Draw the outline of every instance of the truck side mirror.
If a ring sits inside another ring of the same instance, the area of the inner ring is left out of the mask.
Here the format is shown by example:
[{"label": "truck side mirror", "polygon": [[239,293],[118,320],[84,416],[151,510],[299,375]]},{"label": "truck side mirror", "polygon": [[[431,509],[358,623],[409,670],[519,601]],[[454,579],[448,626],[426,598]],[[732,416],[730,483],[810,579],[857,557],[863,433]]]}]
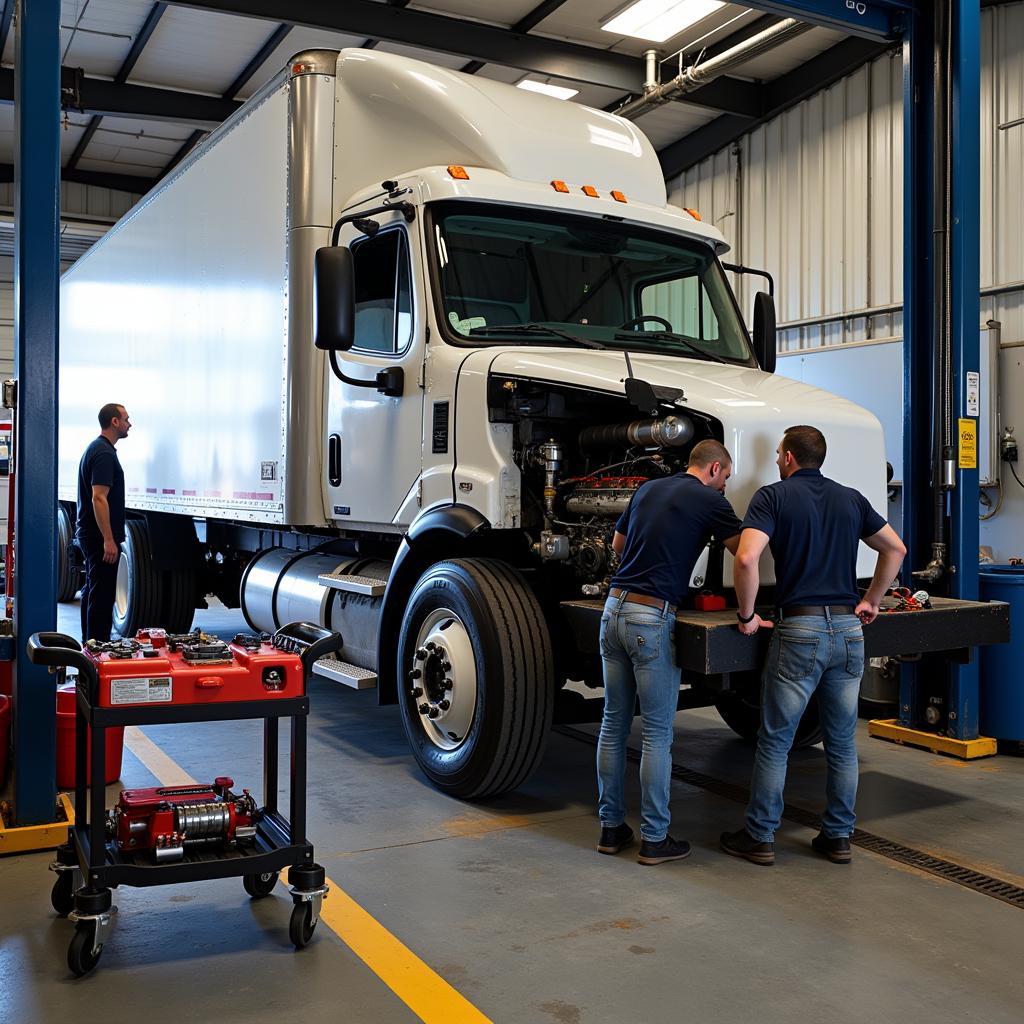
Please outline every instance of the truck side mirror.
[{"label": "truck side mirror", "polygon": [[320,248],[315,252],[313,287],[313,332],[315,346],[319,349],[331,351],[346,351],[352,348],[355,340],[355,293],[353,261],[351,250],[344,246],[330,246]]},{"label": "truck side mirror", "polygon": [[762,370],[768,373],[774,373],[776,368],[776,312],[773,296],[764,292],[759,292],[755,295],[753,321],[753,343],[756,359]]}]

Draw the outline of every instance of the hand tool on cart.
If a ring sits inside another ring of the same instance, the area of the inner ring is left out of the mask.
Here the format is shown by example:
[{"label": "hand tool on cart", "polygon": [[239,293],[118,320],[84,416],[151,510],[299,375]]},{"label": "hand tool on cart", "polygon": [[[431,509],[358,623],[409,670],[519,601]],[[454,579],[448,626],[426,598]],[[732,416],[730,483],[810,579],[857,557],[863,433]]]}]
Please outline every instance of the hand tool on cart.
[{"label": "hand tool on cart", "polygon": [[[75,639],[60,633],[36,633],[27,641],[30,661],[52,667],[62,678],[67,668],[77,669],[75,823],[51,867],[57,874],[50,899],[55,910],[76,924],[68,952],[68,968],[79,977],[97,965],[113,920],[112,889],[121,885],[142,887],[241,876],[246,893],[257,899],[273,892],[280,870],[288,867],[293,903],[289,934],[294,947],[301,948],[311,940],[327,890],[325,870],[314,861],[313,848],[306,837],[306,723],[310,707],[305,684],[317,659],[342,650],[342,636],[308,623],[290,623],[272,636],[237,636],[230,644],[197,632],[175,636],[156,629],[142,630],[134,639],[82,648]],[[262,807],[246,790],[234,794],[232,779],[219,776],[212,785],[122,791],[117,807],[107,815],[104,785],[86,789],[90,758],[92,779],[102,779],[108,727],[241,719],[264,719]],[[290,719],[291,737],[289,816],[278,810],[279,721]]]}]

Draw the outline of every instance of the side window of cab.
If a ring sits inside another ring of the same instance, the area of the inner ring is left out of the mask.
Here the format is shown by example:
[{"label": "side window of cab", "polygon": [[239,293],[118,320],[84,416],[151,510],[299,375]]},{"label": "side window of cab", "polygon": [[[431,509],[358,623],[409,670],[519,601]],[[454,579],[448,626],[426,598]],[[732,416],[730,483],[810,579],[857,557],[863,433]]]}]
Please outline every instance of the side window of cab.
[{"label": "side window of cab", "polygon": [[404,350],[410,342],[412,333],[412,289],[407,237],[402,229],[394,228],[354,242],[351,247],[353,257],[355,289],[355,349],[384,354],[393,354]]}]

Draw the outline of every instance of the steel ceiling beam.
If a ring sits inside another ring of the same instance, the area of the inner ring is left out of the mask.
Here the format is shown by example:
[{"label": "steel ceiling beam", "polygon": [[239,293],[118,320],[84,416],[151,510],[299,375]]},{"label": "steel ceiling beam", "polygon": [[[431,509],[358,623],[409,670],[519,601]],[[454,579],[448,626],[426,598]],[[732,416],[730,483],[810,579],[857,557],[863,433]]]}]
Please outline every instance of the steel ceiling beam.
[{"label": "steel ceiling beam", "polygon": [[[511,31],[517,33],[528,33],[550,15],[565,4],[568,0],[545,0],[510,27]],[[483,61],[474,60],[463,66],[460,70],[464,73],[475,74],[487,64]]]},{"label": "steel ceiling beam", "polygon": [[754,122],[738,117],[727,115],[720,117],[662,149],[658,154],[666,180],[677,176],[754,128],[852,72],[865,63],[883,54],[899,44],[851,37],[825,51],[794,70],[760,86],[765,100],[762,115]]},{"label": "steel ceiling beam", "polygon": [[[328,5],[311,0],[170,0],[176,6],[299,25],[418,47],[541,74],[636,93],[642,91],[643,69],[642,59],[594,47],[546,38],[458,18],[366,0],[347,0],[343,3]],[[699,104],[735,113],[737,88],[727,80],[719,80],[703,90]],[[750,116],[757,116],[757,110],[748,110]]]},{"label": "steel ceiling beam", "polygon": [[[61,172],[61,181],[90,185],[139,194],[143,194],[149,190],[157,179],[138,176],[104,172],[85,171],[77,168],[71,169],[64,168]],[[14,181],[14,164],[0,164],[0,183],[10,183]]]}]

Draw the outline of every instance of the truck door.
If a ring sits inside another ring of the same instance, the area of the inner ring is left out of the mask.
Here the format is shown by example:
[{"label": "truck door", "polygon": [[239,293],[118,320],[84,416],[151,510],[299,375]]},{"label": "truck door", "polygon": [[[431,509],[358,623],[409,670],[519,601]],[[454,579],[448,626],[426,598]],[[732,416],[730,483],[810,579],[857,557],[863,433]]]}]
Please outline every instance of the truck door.
[{"label": "truck door", "polygon": [[[350,351],[333,353],[333,364],[328,370],[328,392],[324,479],[327,515],[340,526],[358,523],[408,525],[415,515],[417,490],[421,471],[423,394],[420,384],[424,352],[423,287],[418,254],[418,221],[408,225],[400,215],[374,215],[380,229],[365,235],[349,223],[338,240],[352,249],[354,266],[356,342]],[[341,380],[338,372],[351,379],[372,381],[380,370],[400,366],[404,377],[401,396],[387,396],[373,387],[360,387]]]}]

